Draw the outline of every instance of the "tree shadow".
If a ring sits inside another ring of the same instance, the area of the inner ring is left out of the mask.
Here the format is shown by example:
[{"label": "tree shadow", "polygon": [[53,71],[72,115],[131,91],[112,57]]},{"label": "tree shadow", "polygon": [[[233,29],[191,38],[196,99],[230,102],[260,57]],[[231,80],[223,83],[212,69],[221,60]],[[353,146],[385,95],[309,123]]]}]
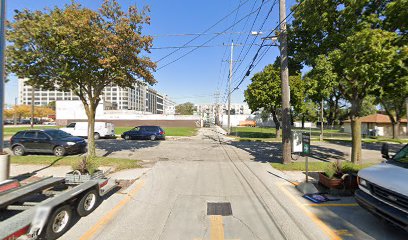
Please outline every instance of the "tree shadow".
[{"label": "tree shadow", "polygon": [[[278,142],[237,142],[233,141],[230,144],[249,153],[253,156],[253,160],[259,162],[282,163],[282,144]],[[336,149],[319,146],[311,146],[311,154],[310,158],[312,158],[318,161],[323,161],[325,162],[339,160],[345,160],[347,155],[343,152]],[[293,160],[296,160],[295,156],[293,155]]]},{"label": "tree shadow", "polygon": [[142,140],[130,140],[126,141],[126,140],[105,139],[103,140],[96,141],[96,147],[97,149],[105,151],[105,153],[101,156],[105,157],[118,152],[125,151],[133,153],[140,149],[147,148],[155,147],[159,145],[161,141],[157,140],[156,141]]},{"label": "tree shadow", "polygon": [[[379,142],[375,143],[368,143],[362,142],[362,149],[367,150],[381,151],[381,146],[382,148],[383,143]],[[350,141],[331,140],[324,140],[327,142],[334,144],[351,148],[352,144]],[[393,153],[395,153],[399,150],[404,146],[407,144],[389,143],[389,151]]]}]

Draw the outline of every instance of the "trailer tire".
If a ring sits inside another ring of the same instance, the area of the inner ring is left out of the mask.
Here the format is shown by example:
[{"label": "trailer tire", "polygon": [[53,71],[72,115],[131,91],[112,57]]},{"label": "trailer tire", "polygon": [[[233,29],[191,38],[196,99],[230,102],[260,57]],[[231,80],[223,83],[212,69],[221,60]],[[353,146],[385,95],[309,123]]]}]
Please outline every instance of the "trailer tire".
[{"label": "trailer tire", "polygon": [[78,203],[77,207],[76,209],[79,216],[84,217],[88,215],[95,210],[95,209],[99,203],[100,198],[97,190],[93,189],[84,194]]},{"label": "trailer tire", "polygon": [[63,205],[57,209],[52,213],[44,232],[43,233],[41,239],[53,240],[58,238],[61,236],[69,229],[72,217],[72,211],[70,206],[68,205]]}]

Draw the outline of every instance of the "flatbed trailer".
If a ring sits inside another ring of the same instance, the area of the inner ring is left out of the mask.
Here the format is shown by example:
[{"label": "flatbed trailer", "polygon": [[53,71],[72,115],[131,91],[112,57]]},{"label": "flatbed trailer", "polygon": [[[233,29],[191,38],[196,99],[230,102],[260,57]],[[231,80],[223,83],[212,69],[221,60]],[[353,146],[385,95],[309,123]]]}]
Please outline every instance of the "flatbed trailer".
[{"label": "flatbed trailer", "polygon": [[115,182],[105,177],[93,179],[81,182],[73,182],[61,177],[48,177],[32,183],[8,189],[0,193],[0,240],[29,239],[56,239],[63,235],[70,227],[74,212],[81,217],[88,216],[98,205],[102,197],[112,190],[116,186]]}]

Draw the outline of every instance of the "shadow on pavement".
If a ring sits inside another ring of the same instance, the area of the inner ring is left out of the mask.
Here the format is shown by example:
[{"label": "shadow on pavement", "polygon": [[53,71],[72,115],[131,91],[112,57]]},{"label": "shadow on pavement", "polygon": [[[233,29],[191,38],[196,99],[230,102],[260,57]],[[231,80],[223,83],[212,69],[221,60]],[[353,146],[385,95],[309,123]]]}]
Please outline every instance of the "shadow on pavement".
[{"label": "shadow on pavement", "polygon": [[[233,142],[229,143],[235,147],[239,148],[251,154],[255,158],[252,160],[259,162],[273,162],[280,163],[282,158],[281,149],[281,143],[275,142]],[[346,155],[344,152],[335,149],[318,146],[312,146],[312,155],[311,157],[317,159],[315,160],[323,161],[344,160]]]},{"label": "shadow on pavement", "polygon": [[[383,143],[364,143],[363,141],[362,145],[362,149],[367,150],[381,151],[381,148]],[[332,144],[341,145],[341,146],[350,147],[351,149],[352,143],[347,141],[331,140],[324,140]],[[396,152],[404,146],[407,144],[390,143],[389,146],[389,150],[394,153]]]},{"label": "shadow on pavement", "polygon": [[130,141],[111,139],[105,139],[107,140],[102,140],[96,141],[96,147],[97,149],[105,151],[105,152],[102,156],[106,157],[113,153],[117,152],[126,151],[130,153],[132,153],[140,149],[154,147],[159,145],[161,141],[135,140],[128,140]]}]

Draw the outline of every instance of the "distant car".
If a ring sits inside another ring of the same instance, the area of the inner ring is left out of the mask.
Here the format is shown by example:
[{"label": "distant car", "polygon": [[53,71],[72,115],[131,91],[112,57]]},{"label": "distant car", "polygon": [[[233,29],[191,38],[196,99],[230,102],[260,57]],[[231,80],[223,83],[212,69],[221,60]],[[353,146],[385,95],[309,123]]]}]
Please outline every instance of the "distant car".
[{"label": "distant car", "polygon": [[56,126],[56,122],[44,122],[43,125],[45,125]]},{"label": "distant car", "polygon": [[15,156],[21,156],[27,153],[52,153],[56,156],[63,156],[70,153],[82,153],[86,151],[87,144],[85,140],[79,137],[75,137],[63,131],[56,129],[48,129],[44,130],[28,130],[17,132],[10,140],[11,148]]},{"label": "distant car", "polygon": [[145,139],[154,141],[155,140],[164,140],[165,138],[165,132],[161,127],[157,126],[138,126],[122,134],[121,137],[126,140],[130,140],[134,139],[141,140]]}]

